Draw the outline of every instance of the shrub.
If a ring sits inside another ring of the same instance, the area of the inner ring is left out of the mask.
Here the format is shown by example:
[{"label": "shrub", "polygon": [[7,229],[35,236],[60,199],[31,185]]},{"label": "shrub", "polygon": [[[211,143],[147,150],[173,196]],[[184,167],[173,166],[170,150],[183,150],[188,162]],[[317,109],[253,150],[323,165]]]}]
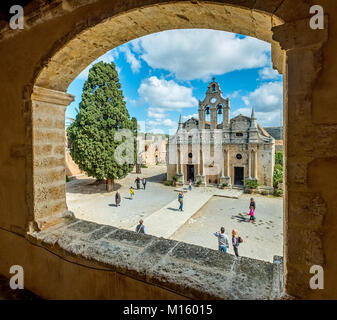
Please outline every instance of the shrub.
[{"label": "shrub", "polygon": [[281,151],[279,151],[275,153],[275,165],[280,165],[283,169],[283,152]]},{"label": "shrub", "polygon": [[278,164],[276,164],[274,168],[273,179],[273,186],[276,190],[278,187],[279,183],[282,183],[283,181],[283,167],[282,167]]},{"label": "shrub", "polygon": [[250,189],[257,189],[258,185],[259,187],[257,180],[252,180],[248,179],[250,180],[246,180],[246,186]]},{"label": "shrub", "polygon": [[165,186],[172,186],[172,181],[170,180],[164,180],[163,183]]},{"label": "shrub", "polygon": [[68,176],[66,174],[66,182],[69,182],[70,180]]},{"label": "shrub", "polygon": [[178,177],[177,176],[173,176],[173,178],[172,178],[174,182],[178,182]]},{"label": "shrub", "polygon": [[202,181],[200,180],[199,181],[198,179],[197,184],[199,187],[202,183]]},{"label": "shrub", "polygon": [[261,195],[265,195],[265,196],[269,194],[268,191],[264,190],[262,192],[261,190]]},{"label": "shrub", "polygon": [[283,190],[281,189],[277,189],[279,190],[276,190],[274,194],[276,194],[274,195],[280,197],[283,196]]},{"label": "shrub", "polygon": [[141,164],[141,168],[148,168],[146,164]]}]

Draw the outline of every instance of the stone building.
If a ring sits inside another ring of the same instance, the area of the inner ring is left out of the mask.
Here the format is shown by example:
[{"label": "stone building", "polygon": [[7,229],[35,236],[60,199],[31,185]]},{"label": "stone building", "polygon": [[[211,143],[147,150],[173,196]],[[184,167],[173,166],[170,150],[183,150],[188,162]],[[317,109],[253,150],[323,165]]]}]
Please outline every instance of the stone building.
[{"label": "stone building", "polygon": [[166,164],[166,147],[168,139],[165,135],[157,134],[150,134],[148,133],[144,135],[144,140],[142,148],[141,147],[142,151],[140,155],[142,163],[148,166],[153,166],[157,164]]},{"label": "stone building", "polygon": [[183,123],[180,115],[180,118],[176,135],[170,139],[169,151],[172,155],[167,157],[167,178],[172,179],[176,174],[181,184],[190,181],[200,181],[204,184],[224,184],[238,186],[243,186],[248,179],[258,180],[259,185],[272,188],[273,184],[273,176],[275,145],[275,139],[258,124],[253,108],[250,118],[241,114],[230,120],[230,98],[224,98],[219,84],[214,79],[208,86],[204,100],[199,102],[199,119],[192,118]]},{"label": "stone building", "polygon": [[275,152],[284,151],[283,134],[283,127],[265,127],[267,128],[263,128],[275,139]]}]

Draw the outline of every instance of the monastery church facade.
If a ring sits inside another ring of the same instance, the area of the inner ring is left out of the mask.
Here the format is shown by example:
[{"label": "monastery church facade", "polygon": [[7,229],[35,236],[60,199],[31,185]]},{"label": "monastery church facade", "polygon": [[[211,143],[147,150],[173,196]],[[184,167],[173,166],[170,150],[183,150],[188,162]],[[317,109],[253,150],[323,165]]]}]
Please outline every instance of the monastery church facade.
[{"label": "monastery church facade", "polygon": [[167,179],[171,180],[176,175],[180,184],[187,183],[190,179],[195,182],[201,181],[203,185],[212,184],[216,185],[225,183],[229,186],[244,186],[248,179],[257,180],[258,184],[268,189],[273,187],[273,176],[275,152],[275,139],[263,129],[258,123],[253,109],[250,117],[239,115],[230,120],[230,98],[224,98],[219,84],[213,79],[208,86],[204,100],[199,102],[198,119],[191,118],[184,122],[180,116],[177,132],[171,137],[167,147]]}]

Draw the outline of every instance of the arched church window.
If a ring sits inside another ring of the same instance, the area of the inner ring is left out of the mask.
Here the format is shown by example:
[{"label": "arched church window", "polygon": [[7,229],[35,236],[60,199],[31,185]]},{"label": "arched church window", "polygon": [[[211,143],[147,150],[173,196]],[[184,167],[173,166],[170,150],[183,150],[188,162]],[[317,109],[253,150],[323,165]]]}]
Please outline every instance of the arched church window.
[{"label": "arched church window", "polygon": [[208,105],[205,109],[205,121],[210,121],[210,108]]},{"label": "arched church window", "polygon": [[219,124],[223,122],[223,107],[220,103],[217,107],[217,124]]}]

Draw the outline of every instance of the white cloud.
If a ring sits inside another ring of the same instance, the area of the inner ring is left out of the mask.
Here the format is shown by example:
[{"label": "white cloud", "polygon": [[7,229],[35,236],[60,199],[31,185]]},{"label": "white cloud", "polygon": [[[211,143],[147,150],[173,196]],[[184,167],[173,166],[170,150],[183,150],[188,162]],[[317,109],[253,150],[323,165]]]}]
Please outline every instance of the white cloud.
[{"label": "white cloud", "polygon": [[266,67],[260,70],[259,71],[259,75],[262,80],[266,80],[275,79],[279,78],[280,76],[277,70],[276,70],[271,67]]},{"label": "white cloud", "polygon": [[127,45],[125,45],[120,47],[120,51],[124,53],[126,58],[126,61],[130,64],[132,72],[134,73],[138,73],[140,69],[141,65],[140,61],[138,60]]},{"label": "white cloud", "polygon": [[[149,132],[161,132],[169,130],[176,130],[178,125],[178,123],[168,118],[164,119],[152,120],[147,120],[146,123],[146,131]],[[166,129],[168,130],[164,130],[164,126]]]},{"label": "white cloud", "polygon": [[209,80],[211,76],[224,74],[236,70],[255,68],[260,68],[266,66],[269,60],[270,44],[250,37],[238,38],[235,34],[221,31],[207,30],[203,29],[197,30],[173,30],[152,34],[130,42],[136,52],[142,52],[141,57],[152,68],[164,69],[175,74],[177,79],[186,80],[200,79]]},{"label": "white cloud", "polygon": [[164,110],[159,108],[150,108],[152,107],[148,108],[147,115],[149,118],[153,118],[157,120],[161,120],[167,118],[168,114],[163,112],[165,111]]},{"label": "white cloud", "polygon": [[[100,61],[102,61],[106,63],[110,63],[115,60],[118,56],[118,52],[117,50],[113,50],[106,53],[97,59],[85,68],[77,77],[78,79],[87,80],[90,68],[96,63]],[[122,70],[117,68],[116,67],[118,73],[119,72]]]},{"label": "white cloud", "polygon": [[254,91],[249,94],[249,95],[242,98],[244,102],[247,106],[254,107],[256,111],[265,112],[269,112],[283,109],[283,82],[269,82],[264,84],[263,84]]},{"label": "white cloud", "polygon": [[142,99],[152,107],[158,108],[158,109],[162,108],[168,110],[172,110],[184,108],[189,108],[197,106],[197,100],[192,94],[192,89],[178,84],[172,80],[159,79],[155,76],[151,77],[143,80],[138,90],[139,95],[141,99]]},{"label": "white cloud", "polygon": [[236,116],[240,114],[250,117],[251,115],[251,108],[254,107],[258,123],[263,126],[278,126],[282,125],[283,113],[283,86],[282,82],[270,82],[263,84],[255,90],[242,98],[246,106],[246,107],[238,109],[232,112],[232,116]]}]

